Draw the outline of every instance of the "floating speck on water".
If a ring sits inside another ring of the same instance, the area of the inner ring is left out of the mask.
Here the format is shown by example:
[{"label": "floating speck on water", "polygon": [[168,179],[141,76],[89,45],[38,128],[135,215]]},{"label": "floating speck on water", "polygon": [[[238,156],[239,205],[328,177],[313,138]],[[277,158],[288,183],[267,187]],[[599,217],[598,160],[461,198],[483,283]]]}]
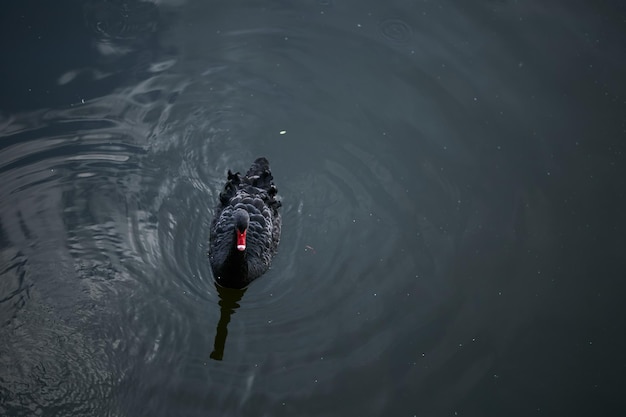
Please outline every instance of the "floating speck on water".
[{"label": "floating speck on water", "polygon": [[287,133],[286,130],[282,130],[278,133],[281,135],[283,135]]}]

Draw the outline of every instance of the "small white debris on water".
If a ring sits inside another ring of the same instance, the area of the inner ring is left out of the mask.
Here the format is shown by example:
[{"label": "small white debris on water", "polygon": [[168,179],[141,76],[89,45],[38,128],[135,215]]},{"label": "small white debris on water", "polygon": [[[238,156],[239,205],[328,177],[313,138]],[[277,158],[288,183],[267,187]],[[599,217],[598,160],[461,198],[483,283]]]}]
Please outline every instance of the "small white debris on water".
[{"label": "small white debris on water", "polygon": [[283,135],[287,133],[286,130],[282,130],[278,133],[281,135]]}]

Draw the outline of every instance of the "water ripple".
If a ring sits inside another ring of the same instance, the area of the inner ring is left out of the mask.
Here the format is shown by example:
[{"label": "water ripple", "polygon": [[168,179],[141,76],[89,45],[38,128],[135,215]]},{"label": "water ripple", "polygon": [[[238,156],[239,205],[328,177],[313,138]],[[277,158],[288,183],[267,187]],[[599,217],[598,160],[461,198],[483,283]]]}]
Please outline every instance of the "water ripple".
[{"label": "water ripple", "polygon": [[413,33],[412,27],[406,22],[400,19],[394,18],[388,18],[390,19],[381,20],[378,24],[378,28],[379,32],[384,39],[395,44],[406,44],[411,40]]},{"label": "water ripple", "polygon": [[0,319],[3,327],[16,318],[18,313],[26,304],[30,298],[30,290],[32,283],[27,276],[27,260],[24,255],[12,249],[0,250],[0,264],[3,268],[0,271],[1,280],[0,281]]},{"label": "water ripple", "polygon": [[94,32],[104,38],[119,39],[133,39],[155,31],[158,19],[158,10],[152,3],[133,1],[120,4],[116,4],[116,2],[103,2],[98,0],[87,2],[85,6],[85,16],[88,26],[92,28]]}]

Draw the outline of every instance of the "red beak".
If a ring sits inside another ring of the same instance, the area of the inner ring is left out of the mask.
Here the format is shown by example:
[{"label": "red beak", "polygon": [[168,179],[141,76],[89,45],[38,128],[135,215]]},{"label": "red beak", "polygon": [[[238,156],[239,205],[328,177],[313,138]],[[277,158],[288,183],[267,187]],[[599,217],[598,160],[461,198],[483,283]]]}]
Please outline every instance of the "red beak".
[{"label": "red beak", "polygon": [[246,248],[246,231],[245,229],[242,233],[238,230],[236,230],[237,242],[237,249],[240,251],[244,251]]}]

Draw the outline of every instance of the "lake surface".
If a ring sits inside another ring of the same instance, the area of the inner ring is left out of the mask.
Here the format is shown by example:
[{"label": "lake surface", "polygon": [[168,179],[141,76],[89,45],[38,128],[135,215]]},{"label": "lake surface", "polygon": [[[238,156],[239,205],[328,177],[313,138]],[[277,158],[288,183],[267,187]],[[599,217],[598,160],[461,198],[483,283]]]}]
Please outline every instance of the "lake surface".
[{"label": "lake surface", "polygon": [[[30,0],[0,6],[2,64],[0,68],[0,415],[15,416],[520,416],[625,415],[623,374],[625,370],[624,293],[626,214],[624,155],[626,144],[626,8],[617,2],[456,1],[343,1],[339,0],[208,2],[199,0],[47,2]],[[206,255],[210,223],[228,169],[244,172],[258,155],[268,157],[282,201],[283,235],[272,269],[243,291],[216,288]]]}]

